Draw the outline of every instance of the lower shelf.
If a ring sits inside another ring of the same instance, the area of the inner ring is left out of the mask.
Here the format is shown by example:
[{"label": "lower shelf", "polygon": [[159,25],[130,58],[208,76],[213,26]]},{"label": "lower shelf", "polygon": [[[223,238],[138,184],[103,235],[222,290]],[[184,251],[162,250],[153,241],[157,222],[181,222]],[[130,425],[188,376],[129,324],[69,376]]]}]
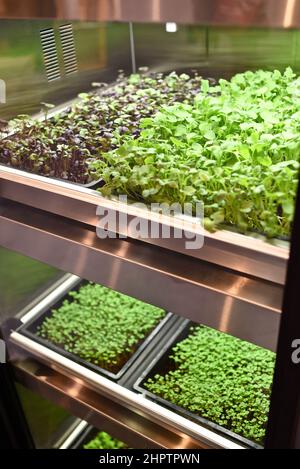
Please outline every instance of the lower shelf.
[{"label": "lower shelf", "polygon": [[[17,332],[12,332],[9,347],[15,371],[16,379],[24,385],[48,399],[63,407],[72,414],[107,432],[124,441],[129,447],[142,448],[172,448],[176,449],[195,448],[223,448],[234,449],[247,447],[233,438],[227,437],[200,424],[194,422],[132,390],[141,368],[141,364],[147,366],[156,352],[155,348],[139,357],[136,364],[136,368],[131,370],[117,383],[86,368],[46,348]],[[178,322],[175,321],[165,336],[167,341],[178,329]]]},{"label": "lower shelf", "polygon": [[228,434],[216,427],[210,427],[198,421],[194,421],[183,415],[151,399],[135,390],[134,385],[141,374],[153,361],[158,351],[175,338],[187,321],[173,314],[165,323],[119,380],[115,381],[56,350],[36,340],[34,336],[25,336],[20,325],[31,324],[49,305],[50,298],[54,301],[65,292],[66,287],[73,288],[78,282],[78,278],[70,277],[46,298],[22,316],[21,320],[9,325],[6,335],[10,360],[13,364],[17,381],[65,409],[73,415],[125,442],[130,448],[164,448],[168,449],[219,448],[237,449],[251,447],[250,443],[237,438],[232,434]]},{"label": "lower shelf", "polygon": [[[34,360],[27,359],[19,362],[15,362],[15,378],[24,385],[48,399],[63,407],[74,415],[87,421],[92,425],[114,435],[118,438],[124,440],[128,446],[138,448],[193,449],[224,448],[241,448],[241,446],[188,421],[134,393],[115,383],[108,382],[106,391],[91,389],[90,383],[86,383],[74,376],[67,376],[41,364]],[[112,394],[109,397],[109,384],[113,385]],[[119,399],[116,397],[119,390]],[[100,377],[107,382],[106,378]]]}]

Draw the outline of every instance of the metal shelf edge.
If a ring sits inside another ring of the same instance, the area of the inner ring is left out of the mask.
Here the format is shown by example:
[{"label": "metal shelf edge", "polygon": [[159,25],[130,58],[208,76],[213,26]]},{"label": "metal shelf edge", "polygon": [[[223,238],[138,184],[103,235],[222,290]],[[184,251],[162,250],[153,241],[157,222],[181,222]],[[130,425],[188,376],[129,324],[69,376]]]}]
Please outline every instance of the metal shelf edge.
[{"label": "metal shelf edge", "polygon": [[73,376],[82,383],[94,390],[125,406],[130,408],[139,413],[140,412],[148,418],[157,421],[162,425],[166,425],[209,445],[213,444],[215,447],[230,449],[240,449],[244,447],[200,425],[190,421],[179,415],[155,403],[141,395],[129,390],[118,384],[72,361],[20,334],[14,331],[10,337],[10,341],[36,357],[53,366],[55,365],[55,370],[69,377]]},{"label": "metal shelf edge", "polygon": [[[220,230],[214,233],[209,232],[191,220],[180,218],[155,213],[145,208],[138,207],[133,201],[123,202],[115,198],[107,198],[102,196],[94,190],[76,186],[71,183],[56,180],[18,170],[0,165],[0,178],[1,182],[0,195],[5,198],[17,202],[77,221],[96,227],[101,228],[101,220],[100,213],[108,209],[112,217],[116,218],[115,232],[123,236],[134,237],[148,243],[166,248],[196,258],[202,259],[237,271],[284,285],[287,261],[289,256],[289,242],[277,240],[267,241],[261,236],[254,237],[224,230]],[[171,236],[168,238],[161,236],[154,238],[145,238],[134,232],[131,221],[136,217],[152,225],[160,234],[163,228],[167,230],[171,229]],[[202,248],[192,249],[186,249],[186,240],[198,234],[204,237],[204,243]],[[172,234],[173,229],[181,229],[186,236],[176,239]]]}]

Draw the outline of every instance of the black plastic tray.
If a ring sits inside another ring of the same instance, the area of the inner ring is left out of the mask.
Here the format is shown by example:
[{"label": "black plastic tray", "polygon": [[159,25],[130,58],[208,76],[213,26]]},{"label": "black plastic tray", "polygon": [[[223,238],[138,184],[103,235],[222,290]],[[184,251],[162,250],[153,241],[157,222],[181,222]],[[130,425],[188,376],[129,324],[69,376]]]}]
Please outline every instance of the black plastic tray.
[{"label": "black plastic tray", "polygon": [[41,337],[36,334],[37,329],[42,323],[46,317],[50,317],[52,309],[56,309],[60,307],[65,299],[71,299],[68,295],[69,291],[75,291],[88,282],[85,280],[79,280],[77,284],[70,290],[65,291],[56,301],[49,303],[45,309],[40,312],[40,314],[18,328],[17,332],[52,350],[81,365],[98,373],[106,376],[113,380],[119,380],[134,362],[140,354],[174,314],[166,312],[166,315],[150,333],[140,343],[138,347],[129,359],[117,373],[114,373],[87,361],[72,353],[64,350],[64,349]]},{"label": "black plastic tray", "polygon": [[188,419],[200,424],[205,427],[240,443],[250,448],[257,449],[262,449],[262,446],[227,429],[211,421],[166,400],[156,395],[145,388],[144,384],[149,378],[153,378],[157,374],[166,374],[170,369],[170,363],[169,356],[173,347],[178,343],[187,338],[190,332],[191,327],[199,326],[200,325],[187,320],[178,328],[178,334],[167,342],[163,348],[157,353],[156,357],[144,371],[134,384],[133,388],[152,400],[166,407]]}]

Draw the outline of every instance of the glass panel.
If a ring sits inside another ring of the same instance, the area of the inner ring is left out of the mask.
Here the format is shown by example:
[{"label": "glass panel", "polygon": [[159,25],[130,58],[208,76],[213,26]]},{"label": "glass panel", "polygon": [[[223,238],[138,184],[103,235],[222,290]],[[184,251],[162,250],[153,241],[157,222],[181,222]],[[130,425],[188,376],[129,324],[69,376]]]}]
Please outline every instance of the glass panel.
[{"label": "glass panel", "polygon": [[66,432],[69,433],[70,426],[77,420],[62,408],[55,405],[51,402],[21,385],[17,384],[17,391],[22,404],[24,413],[36,447],[37,449],[57,447],[63,435],[66,437]]}]

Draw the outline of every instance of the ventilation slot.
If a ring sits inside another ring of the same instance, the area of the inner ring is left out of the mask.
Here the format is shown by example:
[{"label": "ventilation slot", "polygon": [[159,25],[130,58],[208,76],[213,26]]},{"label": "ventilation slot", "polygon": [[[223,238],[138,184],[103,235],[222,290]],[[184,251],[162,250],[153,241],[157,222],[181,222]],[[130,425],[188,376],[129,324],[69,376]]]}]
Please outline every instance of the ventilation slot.
[{"label": "ventilation slot", "polygon": [[60,74],[59,63],[57,54],[57,50],[54,31],[51,27],[40,31],[40,34],[42,47],[47,78],[49,82],[55,80],[60,79],[61,75]]},{"label": "ventilation slot", "polygon": [[77,72],[77,60],[72,25],[68,23],[67,25],[63,25],[59,27],[59,31],[60,35],[63,54],[64,65],[65,69],[65,74],[68,75]]}]

